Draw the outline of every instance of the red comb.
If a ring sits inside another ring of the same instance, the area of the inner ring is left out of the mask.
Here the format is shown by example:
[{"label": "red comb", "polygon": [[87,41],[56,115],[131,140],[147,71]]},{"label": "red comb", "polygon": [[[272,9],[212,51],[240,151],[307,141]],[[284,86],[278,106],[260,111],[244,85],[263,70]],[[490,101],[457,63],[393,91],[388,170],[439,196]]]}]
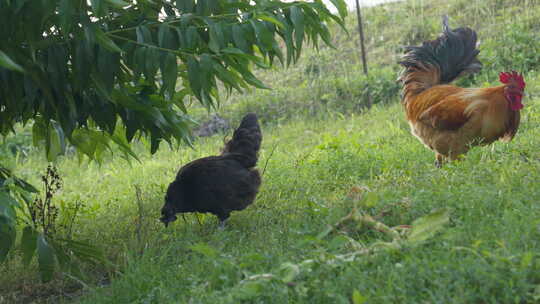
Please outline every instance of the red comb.
[{"label": "red comb", "polygon": [[504,84],[506,84],[512,82],[516,83],[522,90],[524,89],[526,84],[525,83],[523,78],[522,75],[515,71],[511,71],[513,72],[502,72],[499,74],[500,82]]}]

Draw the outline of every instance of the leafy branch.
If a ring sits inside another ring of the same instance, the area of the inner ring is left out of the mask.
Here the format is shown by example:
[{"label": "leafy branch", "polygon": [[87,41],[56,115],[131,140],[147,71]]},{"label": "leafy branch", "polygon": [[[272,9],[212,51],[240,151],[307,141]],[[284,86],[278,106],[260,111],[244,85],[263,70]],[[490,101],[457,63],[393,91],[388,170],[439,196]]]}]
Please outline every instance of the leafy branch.
[{"label": "leafy branch", "polygon": [[[223,87],[228,93],[250,87],[267,88],[252,72],[252,67],[269,68],[276,58],[284,65],[298,61],[305,40],[317,46],[320,39],[327,45],[332,45],[327,25],[332,22],[342,25],[346,12],[344,0],[332,0],[333,4],[339,9],[339,16],[332,14],[322,2],[227,2],[211,0],[149,1],[94,0],[90,1],[51,0],[31,5],[30,1],[9,1],[1,4],[0,35],[6,43],[0,50],[0,71],[4,80],[0,86],[0,134],[8,134],[16,123],[39,122],[39,131],[33,134],[36,143],[46,146],[48,159],[52,161],[65,150],[65,144],[70,143],[91,159],[97,159],[109,143],[120,146],[127,158],[135,155],[129,146],[133,139],[140,136],[149,137],[151,143],[150,152],[156,152],[162,142],[191,142],[190,121],[184,99],[194,97],[209,110],[216,107],[216,102],[220,97],[219,88]],[[94,140],[101,133],[99,141]]]}]

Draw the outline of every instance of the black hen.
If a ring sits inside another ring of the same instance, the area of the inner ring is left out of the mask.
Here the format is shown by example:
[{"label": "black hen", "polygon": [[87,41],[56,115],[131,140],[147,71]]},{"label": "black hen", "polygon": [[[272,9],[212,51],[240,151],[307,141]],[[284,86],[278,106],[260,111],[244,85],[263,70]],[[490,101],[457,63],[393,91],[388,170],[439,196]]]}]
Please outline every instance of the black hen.
[{"label": "black hen", "polygon": [[257,162],[262,136],[256,114],[250,113],[244,117],[239,127],[235,131],[232,139],[226,143],[221,155],[202,158],[191,162],[180,169],[175,180],[169,185],[165,198],[165,204],[161,210],[162,216],[160,220],[167,226],[169,222],[177,220],[176,213],[197,212],[208,212],[218,216],[221,228],[233,210],[243,210],[254,201],[261,183],[261,178],[258,170],[254,168]]}]

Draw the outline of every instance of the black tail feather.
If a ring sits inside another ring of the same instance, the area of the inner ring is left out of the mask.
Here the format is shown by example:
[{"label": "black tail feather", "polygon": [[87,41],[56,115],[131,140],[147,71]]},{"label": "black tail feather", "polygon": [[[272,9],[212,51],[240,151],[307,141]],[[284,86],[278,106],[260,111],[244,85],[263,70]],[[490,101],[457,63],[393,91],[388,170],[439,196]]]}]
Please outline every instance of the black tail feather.
[{"label": "black tail feather", "polygon": [[410,77],[406,77],[408,73],[416,72],[432,68],[438,69],[439,79],[434,83],[430,83],[423,86],[427,88],[432,85],[449,83],[464,74],[478,72],[483,67],[476,57],[480,51],[476,48],[477,36],[475,31],[467,27],[463,28],[451,29],[448,25],[448,16],[443,16],[443,32],[437,39],[425,42],[420,46],[409,46],[405,48],[405,53],[399,63],[405,68],[400,78],[403,82],[404,79],[411,81]]}]

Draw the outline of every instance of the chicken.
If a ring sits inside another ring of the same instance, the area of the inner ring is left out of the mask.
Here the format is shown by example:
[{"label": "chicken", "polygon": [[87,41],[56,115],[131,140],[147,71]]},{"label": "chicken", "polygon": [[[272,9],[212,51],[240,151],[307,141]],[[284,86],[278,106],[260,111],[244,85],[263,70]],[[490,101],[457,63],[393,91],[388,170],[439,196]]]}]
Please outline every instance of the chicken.
[{"label": "chicken", "polygon": [[448,19],[445,15],[443,19],[443,32],[437,39],[425,42],[420,46],[411,46],[407,47],[400,63],[404,67],[398,80],[403,84],[402,101],[412,132],[422,143],[435,152],[437,166],[440,167],[446,159],[454,160],[467,152],[471,146],[489,144],[499,139],[506,141],[512,140],[518,130],[520,119],[520,111],[523,107],[522,98],[524,94],[525,84],[522,76],[516,72],[500,72],[499,77],[502,85],[488,88],[461,88],[448,83],[465,74],[478,72],[483,65],[476,58],[479,52],[476,48],[477,35],[473,29],[465,28],[449,29]]},{"label": "chicken", "polygon": [[235,131],[231,140],[226,143],[221,155],[202,158],[191,162],[181,168],[178,173],[175,180],[169,185],[165,198],[165,203],[161,211],[162,216],[160,219],[166,226],[177,218],[175,214],[180,213],[194,212],[211,213],[219,217],[221,229],[233,210],[242,210],[253,203],[261,183],[261,176],[255,167],[258,159],[258,152],[261,146],[262,136],[256,114],[250,113],[244,117],[239,127]]}]

